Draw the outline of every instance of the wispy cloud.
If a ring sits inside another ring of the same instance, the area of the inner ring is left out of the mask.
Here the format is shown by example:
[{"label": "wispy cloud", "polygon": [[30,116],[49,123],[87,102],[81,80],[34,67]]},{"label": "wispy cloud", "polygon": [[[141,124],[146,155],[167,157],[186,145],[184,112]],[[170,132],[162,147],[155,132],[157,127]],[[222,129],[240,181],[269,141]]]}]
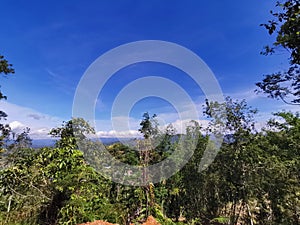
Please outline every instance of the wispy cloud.
[{"label": "wispy cloud", "polygon": [[54,87],[58,88],[60,91],[68,95],[73,95],[75,90],[75,86],[74,85],[69,78],[67,78],[66,74],[61,74],[53,71],[48,68],[45,68],[46,71],[49,75],[50,81]]},{"label": "wispy cloud", "polygon": [[108,131],[99,131],[96,133],[98,137],[104,138],[102,137],[107,137],[112,138],[110,137],[127,138],[134,138],[141,137],[141,133],[139,131],[135,130],[129,130],[121,131],[112,130]]}]

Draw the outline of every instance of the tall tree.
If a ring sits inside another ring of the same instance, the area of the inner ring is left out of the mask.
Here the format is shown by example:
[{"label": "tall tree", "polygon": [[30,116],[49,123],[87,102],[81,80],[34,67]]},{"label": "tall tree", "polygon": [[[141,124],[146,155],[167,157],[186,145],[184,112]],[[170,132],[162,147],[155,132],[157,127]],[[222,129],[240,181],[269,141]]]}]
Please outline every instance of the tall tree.
[{"label": "tall tree", "polygon": [[235,101],[228,97],[224,103],[212,102],[206,102],[205,114],[211,119],[207,130],[208,135],[222,132],[224,136],[224,141],[218,154],[212,163],[205,170],[200,173],[199,168],[200,162],[204,159],[204,154],[209,148],[213,152],[216,148],[214,143],[207,138],[209,137],[199,136],[197,148],[192,158],[182,171],[183,175],[183,183],[185,200],[183,204],[186,211],[186,218],[190,221],[198,217],[203,224],[209,224],[215,221],[223,221],[224,224],[238,224],[245,209],[249,202],[250,191],[254,188],[248,185],[252,170],[254,166],[249,158],[249,154],[254,154],[248,147],[253,140],[255,131],[253,120],[256,110],[249,107],[245,101]]},{"label": "tall tree", "polygon": [[141,128],[139,130],[143,135],[144,136],[144,140],[139,140],[138,143],[138,148],[140,152],[140,157],[141,163],[144,168],[143,169],[143,173],[142,182],[143,182],[145,186],[143,188],[145,193],[146,203],[146,207],[145,205],[146,211],[146,217],[150,215],[150,211],[151,209],[154,205],[154,195],[152,187],[153,187],[153,184],[149,183],[149,177],[148,166],[150,161],[151,155],[154,149],[153,142],[154,138],[158,133],[158,124],[156,119],[157,115],[155,114],[151,116],[150,116],[148,112],[147,112],[143,114],[143,118],[140,124]]},{"label": "tall tree", "polygon": [[155,114],[151,116],[150,116],[148,112],[147,112],[143,114],[143,119],[140,124],[141,128],[139,130],[143,135],[145,139],[147,139],[151,138],[157,134],[158,132],[158,125],[156,119],[154,119],[158,116]]},{"label": "tall tree", "polygon": [[257,190],[256,195],[258,210],[253,212],[257,218],[258,224],[267,224],[286,225],[291,224],[300,225],[300,188],[299,184],[300,176],[300,146],[299,142],[300,136],[300,114],[295,114],[282,112],[274,114],[278,119],[273,119],[268,122],[268,127],[265,128],[264,133],[257,138],[256,144],[260,151],[258,155],[257,165],[255,169],[256,182],[254,188]]},{"label": "tall tree", "polygon": [[261,82],[256,83],[260,90],[265,93],[270,97],[276,99],[280,99],[286,103],[300,105],[300,0],[288,0],[282,3],[279,0],[275,6],[280,10],[276,12],[271,11],[273,18],[266,23],[261,25],[267,29],[270,35],[276,35],[276,41],[270,46],[265,46],[264,50],[261,54],[268,55],[273,54],[280,47],[288,51],[289,57],[289,68],[285,71],[280,71],[270,74],[265,75],[265,76]]}]

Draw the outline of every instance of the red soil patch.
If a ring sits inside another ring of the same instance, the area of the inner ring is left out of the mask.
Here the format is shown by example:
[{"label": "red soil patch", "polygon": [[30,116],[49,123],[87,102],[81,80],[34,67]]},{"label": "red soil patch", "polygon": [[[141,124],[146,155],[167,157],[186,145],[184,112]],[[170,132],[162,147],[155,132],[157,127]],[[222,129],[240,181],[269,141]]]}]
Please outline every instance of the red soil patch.
[{"label": "red soil patch", "polygon": [[78,225],[114,225],[114,224],[100,220],[96,220],[98,221],[83,223]]},{"label": "red soil patch", "polygon": [[141,225],[160,225],[155,219],[154,217],[150,216],[149,216],[146,221],[146,222]]},{"label": "red soil patch", "polygon": [[[114,224],[100,220],[96,220],[98,221],[83,223],[78,225],[117,225],[115,224]],[[160,225],[155,219],[154,217],[150,216],[149,216],[146,221],[147,222],[145,222],[141,225]]]}]

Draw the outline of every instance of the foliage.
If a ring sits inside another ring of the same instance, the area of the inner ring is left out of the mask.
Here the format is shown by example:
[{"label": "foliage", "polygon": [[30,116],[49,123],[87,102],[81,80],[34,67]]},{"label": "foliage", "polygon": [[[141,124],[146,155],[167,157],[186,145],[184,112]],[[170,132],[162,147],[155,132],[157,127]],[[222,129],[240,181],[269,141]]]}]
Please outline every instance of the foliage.
[{"label": "foliage", "polygon": [[[11,130],[8,124],[2,124],[0,121],[0,153],[4,151],[6,146],[5,146],[10,134]],[[15,72],[13,68],[12,69],[12,64],[8,63],[8,61],[3,57],[5,56],[0,55],[0,74],[4,74],[5,76],[9,74],[13,74]],[[4,111],[0,110],[0,120],[6,120],[7,115]],[[5,99],[6,101],[7,97],[7,95],[6,97],[0,90],[0,100]]]},{"label": "foliage", "polygon": [[[196,121],[191,121],[184,134],[178,134],[170,124],[164,132],[159,131],[155,115],[144,114],[139,131],[144,135],[144,140],[137,140],[140,153],[131,147],[118,143],[104,148],[118,160],[128,164],[144,167],[162,161],[181,146],[181,151],[177,156],[182,159],[188,151],[195,148],[194,153],[189,161],[179,172],[157,184],[147,183],[142,187],[127,186],[111,182],[103,177],[91,165],[103,165],[107,160],[101,152],[103,145],[99,142],[90,140],[89,136],[96,131],[83,118],[75,118],[63,123],[61,127],[51,129],[50,134],[58,139],[55,147],[36,149],[31,148],[30,128],[26,128],[21,134],[14,134],[8,125],[0,124],[0,148],[6,150],[5,154],[2,153],[0,177],[0,224],[76,224],[99,219],[121,224],[142,224],[149,215],[153,215],[162,225],[187,224],[222,224],[281,225],[300,224],[300,173],[300,115],[284,112],[273,114],[277,117],[269,121],[267,126],[259,133],[255,128],[255,117],[257,110],[249,107],[245,101],[235,101],[228,97],[224,103],[206,101],[205,113],[210,121],[206,130]],[[209,136],[225,134],[220,151],[215,155],[216,146]],[[14,72],[9,63],[0,57],[2,73],[6,74]],[[199,171],[200,163],[210,158],[215,159],[207,162],[206,170]],[[7,115],[0,111],[0,117],[3,121]],[[172,166],[180,159],[174,159]],[[279,18],[284,15],[273,14]],[[285,5],[286,9],[292,5]]]},{"label": "foliage", "polygon": [[257,224],[299,224],[300,189],[299,185],[300,155],[299,137],[300,133],[300,121],[299,114],[294,115],[291,113],[282,112],[274,114],[281,119],[281,123],[277,120],[273,119],[269,121],[269,128],[265,130],[265,134],[258,137],[257,146],[261,149],[260,156],[260,160],[258,163],[256,173],[264,173],[264,179],[260,179],[260,185],[257,190],[259,195],[258,202],[259,206],[259,210],[257,213],[259,219]]},{"label": "foliage", "polygon": [[148,112],[147,112],[143,114],[143,119],[140,124],[141,128],[139,130],[143,135],[145,139],[151,138],[157,134],[158,134],[158,125],[156,119],[154,119],[158,116],[155,114],[152,116],[150,116]]},{"label": "foliage", "polygon": [[[12,68],[12,64],[8,63],[8,62],[4,57],[3,55],[0,55],[0,74],[2,74],[6,75],[15,73],[15,70]],[[0,101],[1,99],[5,99],[7,98],[0,90]]]},{"label": "foliage", "polygon": [[274,19],[270,20],[266,24],[262,24],[268,31],[270,35],[276,33],[276,41],[274,42],[272,47],[266,45],[265,50],[262,54],[267,55],[275,53],[275,48],[281,47],[287,50],[289,54],[289,60],[290,66],[287,71],[281,71],[266,75],[262,81],[255,84],[271,98],[280,99],[289,104],[300,104],[300,40],[300,0],[287,0],[282,3],[279,0],[276,5],[280,10],[279,12],[270,11]]},{"label": "foliage", "polygon": [[[267,127],[261,132],[256,132],[253,122],[253,117],[256,112],[243,101],[237,101],[227,98],[225,103],[208,103],[205,111],[209,114],[220,111],[220,107],[225,108],[224,114],[211,120],[209,129],[204,129],[195,121],[191,123],[187,130],[184,140],[186,148],[192,142],[196,141],[197,145],[192,157],[182,170],[168,179],[156,184],[149,184],[143,187],[134,187],[117,184],[105,179],[86,163],[82,152],[77,149],[76,138],[71,127],[64,125],[72,122],[64,123],[61,128],[56,128],[56,134],[60,137],[55,148],[31,149],[29,145],[30,141],[28,130],[21,134],[15,136],[15,140],[11,146],[6,167],[0,173],[0,186],[2,191],[0,197],[0,220],[2,224],[75,224],[100,219],[121,224],[140,223],[144,222],[148,215],[152,215],[162,224],[273,224],[299,224],[299,209],[300,203],[299,174],[300,164],[299,151],[300,119],[298,114],[286,113],[282,112],[275,115],[281,119],[270,120]],[[227,135],[215,160],[206,170],[199,172],[199,165],[205,150],[214,148],[214,143],[208,139],[211,132],[215,132],[220,125]],[[123,144],[117,143],[106,148],[116,159],[132,165],[140,165],[140,158],[138,152]],[[157,147],[157,152],[149,153],[158,156],[155,160],[163,159],[163,155],[157,154],[166,149],[175,149],[177,142],[171,139],[175,134],[171,128],[166,131],[163,144]],[[89,140],[85,135],[86,126],[82,126],[82,137],[89,148],[97,148],[97,143]]]},{"label": "foliage", "polygon": [[57,142],[57,146],[62,147],[66,145],[71,145],[78,148],[78,144],[86,139],[88,134],[95,134],[95,131],[93,127],[91,127],[89,123],[82,118],[74,118],[66,122],[64,121],[62,125],[63,126],[58,128],[54,128],[50,131],[50,135],[54,137],[58,137],[61,139]]},{"label": "foliage", "polygon": [[110,212],[115,211],[107,198],[110,182],[103,179],[101,175],[96,173],[92,168],[85,164],[82,152],[76,149],[73,140],[67,140],[75,137],[65,137],[59,141],[59,145],[64,147],[48,148],[44,148],[34,151],[30,149],[21,148],[14,152],[11,156],[14,160],[10,162],[10,166],[0,172],[1,180],[0,185],[3,191],[1,194],[2,203],[1,204],[2,212],[6,211],[7,213],[4,219],[4,223],[10,223],[23,222],[35,224],[76,224],[96,219],[105,218],[115,222],[119,216]]}]

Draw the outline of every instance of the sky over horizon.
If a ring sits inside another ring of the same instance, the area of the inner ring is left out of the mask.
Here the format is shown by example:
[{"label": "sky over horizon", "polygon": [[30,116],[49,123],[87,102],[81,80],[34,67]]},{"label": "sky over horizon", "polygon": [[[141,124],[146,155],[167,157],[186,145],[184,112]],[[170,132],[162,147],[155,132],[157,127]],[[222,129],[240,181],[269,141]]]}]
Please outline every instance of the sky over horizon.
[{"label": "sky over horizon", "polygon": [[[204,61],[214,74],[225,96],[230,96],[234,99],[246,99],[249,105],[260,110],[256,120],[260,123],[271,117],[271,113],[284,110],[298,111],[297,106],[289,106],[279,101],[269,99],[261,94],[255,94],[255,83],[260,81],[263,75],[285,69],[287,65],[287,55],[283,50],[272,56],[259,55],[264,46],[272,43],[273,39],[260,24],[268,21],[271,17],[269,10],[274,9],[275,1],[235,1],[231,2],[217,1],[157,1],[80,1],[73,1],[6,1],[1,3],[2,10],[0,17],[2,24],[0,35],[0,52],[13,66],[16,74],[6,77],[0,76],[1,91],[9,98],[0,102],[0,108],[8,114],[7,121],[16,132],[20,132],[26,127],[31,127],[31,138],[46,138],[50,128],[60,126],[63,121],[69,120],[72,116],[72,105],[78,84],[87,69],[97,58],[114,48],[132,42],[147,40],[160,40],[175,43],[192,51]],[[126,66],[111,76],[104,86],[95,102],[95,116],[97,132],[101,137],[127,136],[128,132],[132,135],[138,135],[139,123],[144,112],[157,113],[161,124],[173,123],[176,128],[180,120],[173,105],[169,102],[156,96],[151,96],[139,100],[128,113],[116,115],[116,121],[128,120],[130,131],[116,131],[111,123],[111,110],[115,99],[126,86],[139,79],[149,76],[169,79],[186,91],[194,103],[200,115],[199,120],[205,122],[202,116],[202,108],[205,98],[204,93],[187,74],[175,67],[157,62],[143,62]],[[189,104],[178,99],[178,104],[182,105]]]}]

